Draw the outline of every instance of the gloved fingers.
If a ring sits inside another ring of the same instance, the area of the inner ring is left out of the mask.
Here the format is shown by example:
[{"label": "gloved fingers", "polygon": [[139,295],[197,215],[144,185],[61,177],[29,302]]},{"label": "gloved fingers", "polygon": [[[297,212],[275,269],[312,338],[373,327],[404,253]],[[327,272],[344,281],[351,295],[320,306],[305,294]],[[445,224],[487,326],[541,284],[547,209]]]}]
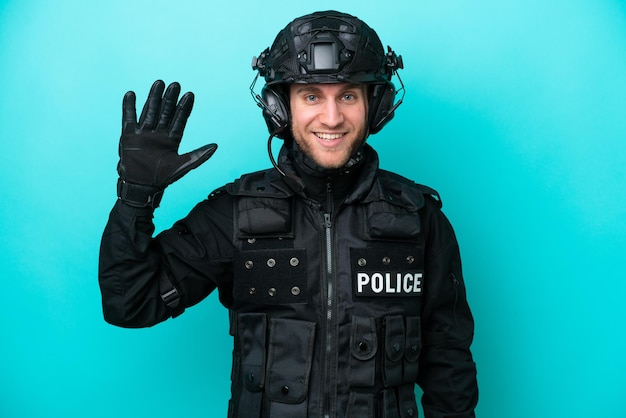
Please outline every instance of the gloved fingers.
[{"label": "gloved fingers", "polygon": [[172,119],[172,115],[174,114],[181,88],[179,83],[173,81],[168,87],[165,92],[163,99],[160,106],[158,124],[155,130],[166,130],[169,126]]},{"label": "gloved fingers", "polygon": [[170,176],[167,182],[170,184],[178,180],[191,170],[198,167],[209,159],[214,154],[218,147],[216,143],[211,143],[195,150],[179,156],[178,159],[182,162]]},{"label": "gloved fingers", "polygon": [[187,122],[189,116],[193,107],[194,101],[194,94],[191,92],[186,92],[181,98],[176,108],[170,128],[169,136],[181,138]]},{"label": "gloved fingers", "polygon": [[134,91],[129,91],[124,95],[122,107],[123,109],[122,116],[122,132],[126,131],[127,127],[131,126],[133,130],[137,123],[136,104],[136,97]]},{"label": "gloved fingers", "polygon": [[139,121],[139,129],[153,130],[156,125],[162,99],[164,88],[165,90],[165,83],[161,80],[156,80],[153,84],[148,95],[148,97],[142,111]]}]

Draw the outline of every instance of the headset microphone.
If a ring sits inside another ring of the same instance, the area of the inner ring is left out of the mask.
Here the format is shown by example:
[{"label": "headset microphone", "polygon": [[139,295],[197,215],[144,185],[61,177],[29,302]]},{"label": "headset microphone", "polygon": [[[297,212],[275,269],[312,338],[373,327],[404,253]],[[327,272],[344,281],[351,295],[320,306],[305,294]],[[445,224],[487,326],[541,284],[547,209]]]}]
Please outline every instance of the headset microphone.
[{"label": "headset microphone", "polygon": [[272,139],[280,133],[287,126],[285,126],[271,133],[268,139],[268,152],[270,160],[273,166],[283,178],[283,179],[288,186],[297,193],[304,191],[304,183],[302,179],[292,174],[288,174],[283,171],[278,165],[275,160],[272,153],[271,145]]}]

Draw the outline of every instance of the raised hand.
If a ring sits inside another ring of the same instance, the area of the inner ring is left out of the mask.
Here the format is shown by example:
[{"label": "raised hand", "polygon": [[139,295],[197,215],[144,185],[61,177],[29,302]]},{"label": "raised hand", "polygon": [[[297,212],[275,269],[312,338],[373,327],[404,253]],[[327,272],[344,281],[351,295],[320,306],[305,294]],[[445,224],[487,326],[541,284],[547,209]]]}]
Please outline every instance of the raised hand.
[{"label": "raised hand", "polygon": [[170,84],[165,91],[164,81],[157,80],[152,86],[138,122],[137,120],[135,92],[130,91],[125,94],[123,101],[122,134],[120,139],[118,171],[120,178],[118,185],[118,197],[128,204],[137,207],[157,207],[166,187],[209,159],[217,148],[217,144],[209,144],[190,152],[179,155],[178,150],[187,121],[193,107],[194,97],[193,93],[187,92],[178,100],[181,89],[180,84],[176,82]]}]

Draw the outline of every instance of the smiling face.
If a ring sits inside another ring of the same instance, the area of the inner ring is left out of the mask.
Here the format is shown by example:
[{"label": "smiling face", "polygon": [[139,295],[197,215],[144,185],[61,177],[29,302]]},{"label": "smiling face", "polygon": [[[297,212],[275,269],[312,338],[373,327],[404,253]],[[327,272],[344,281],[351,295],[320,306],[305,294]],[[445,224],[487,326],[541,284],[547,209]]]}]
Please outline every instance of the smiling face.
[{"label": "smiling face", "polygon": [[367,108],[366,87],[362,85],[341,83],[337,84],[290,84],[291,127],[294,139],[303,152],[323,168],[332,169],[344,166],[362,143],[366,130]]}]

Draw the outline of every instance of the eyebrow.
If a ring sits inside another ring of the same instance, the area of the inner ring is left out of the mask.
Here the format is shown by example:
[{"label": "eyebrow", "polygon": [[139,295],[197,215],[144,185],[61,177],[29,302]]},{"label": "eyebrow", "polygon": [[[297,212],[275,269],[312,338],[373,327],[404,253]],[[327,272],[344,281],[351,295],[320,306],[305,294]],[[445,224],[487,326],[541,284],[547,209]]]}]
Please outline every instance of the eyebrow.
[{"label": "eyebrow", "polygon": [[[297,88],[295,93],[298,94],[305,92],[319,92],[320,90],[319,88],[313,85],[307,84],[309,85],[305,84],[301,87]],[[343,91],[346,91],[355,89],[362,90],[362,84],[348,84]]]}]

